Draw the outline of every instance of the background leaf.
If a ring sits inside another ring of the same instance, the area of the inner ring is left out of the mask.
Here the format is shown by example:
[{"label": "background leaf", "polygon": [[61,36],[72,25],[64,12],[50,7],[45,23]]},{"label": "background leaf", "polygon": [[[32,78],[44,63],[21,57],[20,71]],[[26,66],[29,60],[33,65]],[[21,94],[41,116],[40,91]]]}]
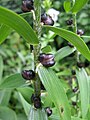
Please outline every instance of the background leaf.
[{"label": "background leaf", "polygon": [[12,11],[7,9],[0,6],[0,23],[3,23],[9,26],[15,30],[22,36],[23,36],[28,43],[33,44],[38,44],[38,39],[35,33],[28,23],[20,16]]},{"label": "background leaf", "polygon": [[82,9],[88,1],[89,0],[75,0],[75,3],[72,9],[72,12],[75,13],[76,13]]},{"label": "background leaf", "polygon": [[64,3],[64,8],[66,12],[69,12],[71,8],[71,4],[70,0],[66,0]]},{"label": "background leaf", "polygon": [[77,49],[73,48],[68,47],[70,46],[65,46],[67,47],[64,47],[59,50],[55,53],[55,60],[58,61],[71,54]]},{"label": "background leaf", "polygon": [[14,111],[7,107],[1,107],[0,105],[0,119],[5,120],[17,120],[17,117]]},{"label": "background leaf", "polygon": [[7,106],[9,102],[11,95],[11,90],[9,90],[3,89],[5,90],[0,90],[0,105],[5,106]]},{"label": "background leaf", "polygon": [[3,60],[1,55],[0,57],[0,82],[1,82],[3,71]]},{"label": "background leaf", "polygon": [[86,72],[83,68],[81,69],[80,70],[76,72],[76,74],[78,81],[80,90],[81,102],[82,116],[84,119],[86,116],[88,111],[89,105],[89,77],[88,77]]},{"label": "background leaf", "polygon": [[25,112],[27,116],[28,116],[30,109],[31,105],[25,100],[21,94],[21,93],[18,92],[18,97],[20,98],[20,102],[21,102]]},{"label": "background leaf", "polygon": [[24,87],[22,88],[17,88],[17,89],[22,95],[25,99],[26,100],[27,100],[29,104],[30,102],[30,98],[34,92],[34,89],[30,87]]},{"label": "background leaf", "polygon": [[58,35],[65,39],[66,40],[72,43],[82,55],[90,61],[90,51],[85,43],[79,36],[72,32],[61,28],[58,28],[49,26],[45,26],[45,27],[54,32]]},{"label": "background leaf", "polygon": [[[69,105],[68,100],[63,87],[60,81],[53,71],[51,69],[47,69],[41,66],[38,68],[38,73],[41,80],[46,89],[49,94],[52,101],[53,101],[57,108],[59,112],[60,116],[63,120],[71,120],[70,109]],[[62,111],[63,108],[63,113]]]},{"label": "background leaf", "polygon": [[9,88],[9,89],[13,88],[17,88],[25,85],[25,81],[20,74],[16,74],[12,75],[3,80],[1,84],[0,85],[0,89],[4,89]]}]

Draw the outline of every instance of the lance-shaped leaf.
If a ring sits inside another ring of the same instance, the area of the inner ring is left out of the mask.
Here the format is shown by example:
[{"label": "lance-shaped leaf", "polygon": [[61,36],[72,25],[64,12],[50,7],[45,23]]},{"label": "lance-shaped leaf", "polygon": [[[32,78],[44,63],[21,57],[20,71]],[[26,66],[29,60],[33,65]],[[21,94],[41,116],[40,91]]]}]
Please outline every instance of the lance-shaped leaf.
[{"label": "lance-shaped leaf", "polygon": [[76,13],[82,9],[88,1],[89,0],[75,0],[75,3],[72,9],[72,12],[75,13]]},{"label": "lance-shaped leaf", "polygon": [[73,53],[76,49],[74,48],[70,48],[69,46],[65,46],[67,47],[64,47],[59,50],[55,53],[55,59],[56,61],[60,60],[69,55]]},{"label": "lance-shaped leaf", "polygon": [[33,44],[38,44],[38,39],[35,33],[31,27],[27,22],[27,21],[22,18],[22,17],[10,10],[2,7],[0,5],[0,23],[6,24],[8,26],[12,28],[18,32],[28,43]]},{"label": "lance-shaped leaf", "polygon": [[44,108],[40,109],[36,109],[32,106],[31,105],[30,112],[28,118],[28,120],[48,120],[48,118]]},{"label": "lance-shaped leaf", "polygon": [[41,66],[38,68],[38,73],[41,80],[47,91],[50,96],[51,100],[53,101],[59,112],[59,113],[61,120],[71,120],[71,116],[70,109],[67,97],[61,82],[60,82],[59,78],[55,75],[54,71],[50,70],[52,69],[47,69]]},{"label": "lance-shaped leaf", "polygon": [[3,24],[2,24],[0,28],[0,44],[4,41],[11,32],[11,28]]},{"label": "lance-shaped leaf", "polygon": [[80,70],[76,72],[76,74],[78,81],[80,90],[81,102],[82,116],[84,119],[86,116],[88,111],[89,105],[89,78],[85,70],[83,68],[81,69]]},{"label": "lance-shaped leaf", "polygon": [[25,85],[25,81],[19,73],[12,75],[4,79],[0,85],[0,89],[7,89],[5,88],[9,89],[21,87]]},{"label": "lance-shaped leaf", "polygon": [[0,119],[3,120],[17,120],[17,117],[15,112],[9,108],[8,107],[4,107],[0,106]]},{"label": "lance-shaped leaf", "polygon": [[60,36],[74,45],[81,54],[90,61],[90,51],[87,46],[83,40],[83,38],[82,40],[79,36],[72,32],[61,28],[58,28],[49,26],[45,26],[43,27],[47,28],[52,31],[56,33],[55,34],[59,35]]},{"label": "lance-shaped leaf", "polygon": [[3,59],[1,55],[0,58],[0,83],[2,79],[3,69]]}]

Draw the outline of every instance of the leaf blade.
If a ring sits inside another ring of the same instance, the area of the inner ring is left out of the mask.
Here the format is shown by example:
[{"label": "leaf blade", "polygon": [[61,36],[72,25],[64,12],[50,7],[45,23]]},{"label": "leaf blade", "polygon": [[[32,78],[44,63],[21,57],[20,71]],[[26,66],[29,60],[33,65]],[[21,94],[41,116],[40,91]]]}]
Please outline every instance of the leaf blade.
[{"label": "leaf blade", "polygon": [[[49,94],[52,100],[56,106],[59,111],[60,117],[64,120],[71,120],[71,116],[70,113],[71,115],[70,110],[68,100],[66,96],[65,92],[60,81],[53,71],[51,69],[47,69],[43,67],[40,66],[38,69],[38,73],[40,78],[42,82]],[[64,111],[62,114],[61,109],[65,110]]]},{"label": "leaf blade", "polygon": [[80,90],[81,100],[81,105],[82,113],[82,117],[85,118],[87,114],[89,106],[89,77],[88,77],[86,72],[83,68],[78,71],[76,71],[76,75],[78,80]]},{"label": "leaf blade", "polygon": [[31,44],[38,44],[38,39],[35,33],[28,23],[20,16],[12,11],[0,6],[0,23],[3,23],[9,26],[15,30],[23,37],[24,37],[27,42]]},{"label": "leaf blade", "polygon": [[60,28],[53,27],[49,26],[43,26],[46,28],[54,32],[58,35],[65,39],[66,40],[72,43],[82,55],[90,61],[90,50],[89,49],[83,40],[78,36],[74,33],[70,31]]},{"label": "leaf blade", "polygon": [[4,42],[4,41],[11,32],[11,28],[10,28],[7,26],[3,24],[2,24],[0,28],[0,44]]},{"label": "leaf blade", "polygon": [[5,80],[1,82],[3,83],[0,84],[0,89],[8,89],[17,88],[22,86],[25,85],[25,81],[19,73],[12,75],[4,79]]},{"label": "leaf blade", "polygon": [[70,48],[69,46],[65,46],[67,47],[64,47],[59,50],[55,53],[55,60],[58,61],[71,54],[75,51],[75,48]]},{"label": "leaf blade", "polygon": [[71,11],[76,14],[77,12],[81,10],[88,1],[89,0],[76,0],[74,5]]}]

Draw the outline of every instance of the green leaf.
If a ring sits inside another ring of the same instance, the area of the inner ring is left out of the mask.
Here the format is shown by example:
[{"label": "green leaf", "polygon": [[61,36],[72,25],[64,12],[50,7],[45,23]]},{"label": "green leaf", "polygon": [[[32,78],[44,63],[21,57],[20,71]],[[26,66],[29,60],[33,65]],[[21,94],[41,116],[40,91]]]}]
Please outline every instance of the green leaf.
[{"label": "green leaf", "polygon": [[29,102],[30,102],[30,98],[32,95],[34,91],[33,88],[29,87],[24,87],[22,88],[17,88],[17,89],[22,95],[25,99],[26,100]]},{"label": "green leaf", "polygon": [[90,51],[87,46],[83,40],[83,38],[82,40],[79,36],[72,32],[61,28],[59,28],[48,26],[44,26],[44,27],[49,29],[50,30],[54,32],[58,35],[60,36],[74,45],[81,54],[90,61]]},{"label": "green leaf", "polygon": [[11,32],[11,28],[3,24],[2,24],[0,28],[0,44],[4,41]]},{"label": "green leaf", "polygon": [[3,69],[3,60],[1,56],[0,57],[0,83],[2,79]]},{"label": "green leaf", "polygon": [[66,0],[64,3],[64,8],[66,12],[69,12],[71,8],[71,4],[70,0]]},{"label": "green leaf", "polygon": [[[53,115],[49,117],[49,120],[60,120],[60,117],[57,115]],[[88,119],[83,119],[76,117],[71,117],[71,120],[86,120]]]},{"label": "green leaf", "polygon": [[73,48],[68,47],[70,46],[65,46],[67,47],[64,47],[59,50],[55,53],[55,60],[58,61],[71,54],[77,49]]},{"label": "green leaf", "polygon": [[15,112],[9,108],[8,107],[4,107],[0,106],[0,119],[3,120],[17,120],[17,117]]},{"label": "green leaf", "polygon": [[5,106],[7,106],[9,102],[11,95],[11,90],[9,90],[3,89],[5,90],[0,90],[0,105]]},{"label": "green leaf", "polygon": [[28,12],[20,14],[19,13],[20,16],[25,17],[30,16],[28,15],[32,14],[32,12]]},{"label": "green leaf", "polygon": [[28,118],[28,120],[48,120],[48,118],[44,108],[40,109],[36,109],[32,106],[31,105],[30,112]]},{"label": "green leaf", "polygon": [[70,120],[86,120],[88,119],[83,119],[76,117],[72,117],[72,119]]},{"label": "green leaf", "polygon": [[38,39],[35,33],[29,24],[20,16],[12,11],[7,9],[0,6],[0,23],[6,24],[7,25],[15,30],[23,37],[24,37],[24,38],[28,43],[33,44],[38,44]]},{"label": "green leaf", "polygon": [[20,98],[20,102],[21,102],[25,112],[27,116],[28,116],[30,109],[31,105],[25,100],[21,94],[21,93],[18,92],[18,97]]},{"label": "green leaf", "polygon": [[8,89],[21,87],[25,85],[25,81],[20,74],[16,74],[12,75],[4,79],[0,85],[0,89],[7,89],[8,87]]},{"label": "green leaf", "polygon": [[39,76],[48,93],[49,94],[51,99],[54,103],[58,110],[61,118],[64,120],[71,120],[71,117],[69,103],[63,87],[62,84],[58,78],[55,74],[51,69],[47,69],[41,66],[39,66],[38,71]]},{"label": "green leaf", "polygon": [[75,0],[75,3],[72,9],[72,12],[75,13],[79,12],[85,5],[88,1],[89,0]]},{"label": "green leaf", "polygon": [[86,72],[83,68],[81,69],[80,70],[76,72],[76,75],[78,80],[80,92],[81,100],[81,105],[82,113],[82,117],[85,118],[87,114],[89,106],[89,77],[88,77]]},{"label": "green leaf", "polygon": [[42,52],[44,53],[48,53],[52,51],[52,49],[50,45],[45,46],[47,47],[42,48]]}]

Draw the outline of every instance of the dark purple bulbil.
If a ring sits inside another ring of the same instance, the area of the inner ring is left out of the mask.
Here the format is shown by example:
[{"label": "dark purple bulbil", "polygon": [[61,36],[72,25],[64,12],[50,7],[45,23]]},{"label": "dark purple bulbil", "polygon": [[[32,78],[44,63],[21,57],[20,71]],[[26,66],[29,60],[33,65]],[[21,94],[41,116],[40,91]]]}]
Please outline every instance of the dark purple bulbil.
[{"label": "dark purple bulbil", "polygon": [[30,80],[34,78],[35,76],[35,72],[32,70],[23,70],[22,73],[22,77],[27,80]]},{"label": "dark purple bulbil", "polygon": [[44,14],[41,15],[41,22],[45,23],[43,24],[45,25],[49,25],[53,26],[54,24],[54,22],[51,16],[44,13]]},{"label": "dark purple bulbil", "polygon": [[52,109],[51,111],[50,107],[46,107],[45,110],[48,116],[50,116],[52,113]]},{"label": "dark purple bulbil", "polygon": [[68,25],[72,25],[73,24],[73,20],[71,19],[69,20],[67,20],[66,23]]},{"label": "dark purple bulbil", "polygon": [[39,60],[43,66],[48,67],[52,67],[55,63],[54,59],[54,55],[50,54],[48,54],[42,53],[41,55],[40,53]]},{"label": "dark purple bulbil", "polygon": [[23,12],[29,12],[34,9],[33,4],[33,0],[24,0],[22,3],[22,7],[21,8]]},{"label": "dark purple bulbil", "polygon": [[40,97],[35,95],[36,94],[32,94],[31,99],[32,103],[34,103],[34,107],[38,109],[41,108],[42,104],[41,106],[41,101]]}]

